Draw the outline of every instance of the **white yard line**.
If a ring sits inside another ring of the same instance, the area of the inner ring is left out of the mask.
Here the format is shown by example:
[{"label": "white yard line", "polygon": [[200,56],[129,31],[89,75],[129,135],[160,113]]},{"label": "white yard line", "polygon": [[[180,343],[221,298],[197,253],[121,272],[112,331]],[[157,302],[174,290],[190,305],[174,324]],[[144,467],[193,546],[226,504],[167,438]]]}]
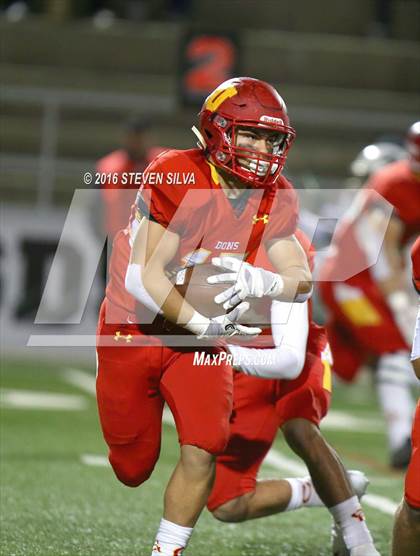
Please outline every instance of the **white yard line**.
[{"label": "white yard line", "polygon": [[[297,476],[308,475],[308,470],[304,464],[291,458],[284,456],[273,448],[267,454],[264,463],[274,468],[291,474]],[[386,514],[393,516],[398,505],[397,503],[385,497],[374,494],[368,494],[363,497],[363,503]],[[71,384],[78,385],[87,392],[90,387],[90,394],[94,394],[94,386],[87,387],[88,384],[93,385],[95,381],[93,376],[85,372],[75,369],[65,369],[65,376],[66,380],[70,381],[70,377],[74,378],[79,377]],[[88,465],[104,466],[108,466],[108,460],[103,456],[98,456],[85,454],[81,456],[82,462]],[[165,407],[163,415],[163,420],[165,424],[175,426],[174,420],[169,408]],[[343,412],[334,412],[339,415],[340,421],[345,416],[358,421],[359,425],[363,422],[368,425],[370,420],[364,419],[359,419]],[[370,424],[373,430],[377,425],[373,420]],[[81,378],[83,374],[86,378]],[[348,428],[352,425],[347,425]]]},{"label": "white yard line", "polygon": [[73,368],[65,368],[62,373],[64,380],[68,383],[78,388],[91,395],[96,396],[95,381],[95,376],[85,371]]},{"label": "white yard line", "polygon": [[77,395],[59,394],[55,393],[26,390],[6,389],[0,389],[0,404],[2,408],[35,410],[85,410],[88,404],[84,397]]},{"label": "white yard line", "polygon": [[89,466],[104,467],[109,467],[110,465],[107,457],[106,456],[90,454],[82,454],[81,457],[81,462]]},{"label": "white yard line", "polygon": [[302,463],[287,457],[283,455],[279,452],[273,448],[268,452],[268,454],[264,460],[264,464],[272,467],[279,470],[284,471],[293,475],[298,476],[305,476],[309,474],[306,466]]},{"label": "white yard line", "polygon": [[346,412],[334,410],[330,410],[321,424],[321,429],[326,430],[336,430],[360,433],[385,433],[385,427],[383,422],[378,419],[359,417]]},{"label": "white yard line", "polygon": [[164,423],[172,426],[175,427],[175,422],[172,414],[170,410],[167,406],[164,407],[163,416],[163,421]]},{"label": "white yard line", "polygon": [[362,499],[363,504],[365,504],[371,507],[389,515],[394,516],[398,505],[397,503],[385,497],[379,495],[373,494],[366,494]]}]

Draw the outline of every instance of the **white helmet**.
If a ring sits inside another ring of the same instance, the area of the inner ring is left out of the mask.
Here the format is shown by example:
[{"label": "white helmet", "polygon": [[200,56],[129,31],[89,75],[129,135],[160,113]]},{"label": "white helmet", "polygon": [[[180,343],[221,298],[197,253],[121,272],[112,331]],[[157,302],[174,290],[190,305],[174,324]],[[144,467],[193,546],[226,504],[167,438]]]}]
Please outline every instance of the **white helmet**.
[{"label": "white helmet", "polygon": [[390,163],[406,158],[407,154],[404,148],[394,143],[388,142],[380,142],[368,145],[362,150],[351,164],[350,166],[351,174],[355,177],[360,179],[363,181],[367,180],[371,175],[384,166]]}]

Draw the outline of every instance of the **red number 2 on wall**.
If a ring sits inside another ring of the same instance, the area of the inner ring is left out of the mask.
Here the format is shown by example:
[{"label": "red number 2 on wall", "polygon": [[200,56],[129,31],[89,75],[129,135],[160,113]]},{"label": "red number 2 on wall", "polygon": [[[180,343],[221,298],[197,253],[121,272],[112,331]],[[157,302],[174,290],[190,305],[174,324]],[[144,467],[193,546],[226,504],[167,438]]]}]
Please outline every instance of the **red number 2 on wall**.
[{"label": "red number 2 on wall", "polygon": [[186,61],[190,69],[185,73],[184,82],[185,89],[191,95],[205,95],[211,91],[224,81],[232,77],[235,65],[235,46],[232,41],[228,37],[220,36],[204,35],[193,37],[188,44],[186,50]]}]

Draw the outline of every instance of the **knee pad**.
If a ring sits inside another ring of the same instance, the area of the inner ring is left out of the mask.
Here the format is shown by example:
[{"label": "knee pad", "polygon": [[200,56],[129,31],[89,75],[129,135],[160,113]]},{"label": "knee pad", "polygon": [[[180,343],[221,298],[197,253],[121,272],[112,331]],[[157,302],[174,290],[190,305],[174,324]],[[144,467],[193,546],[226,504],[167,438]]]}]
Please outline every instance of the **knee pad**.
[{"label": "knee pad", "polygon": [[116,476],[125,486],[136,487],[142,484],[149,478],[153,471],[159,456],[159,450],[148,450],[140,443],[130,444],[113,445],[110,450],[109,456],[109,460]]}]

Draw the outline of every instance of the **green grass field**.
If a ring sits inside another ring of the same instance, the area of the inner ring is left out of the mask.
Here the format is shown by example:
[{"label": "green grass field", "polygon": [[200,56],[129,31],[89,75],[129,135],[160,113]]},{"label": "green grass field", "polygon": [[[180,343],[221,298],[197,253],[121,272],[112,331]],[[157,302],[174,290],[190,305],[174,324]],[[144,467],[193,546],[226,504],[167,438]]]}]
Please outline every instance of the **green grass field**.
[{"label": "green grass field", "polygon": [[[178,445],[174,428],[168,424],[164,428],[164,441],[160,461],[150,480],[139,489],[128,489],[115,479],[110,468],[100,458],[97,465],[86,465],[83,455],[106,456],[106,450],[98,423],[95,398],[85,388],[93,379],[92,370],[82,369],[87,379],[83,387],[70,384],[64,365],[4,363],[2,370],[1,418],[1,555],[30,556],[93,555],[100,556],[141,555],[150,556],[151,547],[162,510],[162,492],[177,457]],[[369,384],[363,383],[350,388],[336,388],[332,410],[336,417],[325,430],[326,436],[339,452],[349,468],[358,468],[366,472],[371,480],[369,492],[373,497],[364,505],[369,525],[382,555],[388,554],[392,521],[392,508],[401,499],[404,476],[387,468],[386,441],[373,391]],[[186,554],[197,556],[219,555],[234,556],[318,556],[330,554],[329,532],[330,522],[329,514],[323,509],[308,509],[241,524],[232,525],[219,523],[205,510],[200,520]],[[285,458],[276,464],[264,465],[261,476],[290,476],[293,465],[297,460],[278,437],[275,446],[276,453]],[[36,408],[36,399],[43,406],[45,398],[61,408]],[[348,413],[358,418],[343,426],[335,421],[345,420]],[[62,409],[65,399],[76,409]],[[45,393],[41,400],[31,397],[31,393]],[[54,394],[65,394],[66,398],[55,398]]]}]

